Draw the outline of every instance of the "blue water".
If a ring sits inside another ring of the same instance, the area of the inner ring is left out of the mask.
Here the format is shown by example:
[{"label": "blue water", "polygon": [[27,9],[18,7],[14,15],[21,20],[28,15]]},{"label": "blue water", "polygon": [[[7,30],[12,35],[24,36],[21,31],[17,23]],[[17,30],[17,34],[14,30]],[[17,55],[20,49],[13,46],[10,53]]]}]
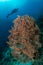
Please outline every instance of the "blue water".
[{"label": "blue water", "polygon": [[[17,16],[18,15],[23,16],[24,15],[28,15],[33,17],[37,20],[40,14],[43,14],[43,0],[0,0],[0,50],[2,46],[4,48],[5,45],[7,40],[8,40],[9,31],[11,28],[12,25],[13,27],[13,21]],[[10,18],[6,18],[7,14],[9,14],[14,8],[18,8],[18,12],[10,16],[8,17]],[[28,64],[27,62],[27,65],[31,65],[31,63]]]}]

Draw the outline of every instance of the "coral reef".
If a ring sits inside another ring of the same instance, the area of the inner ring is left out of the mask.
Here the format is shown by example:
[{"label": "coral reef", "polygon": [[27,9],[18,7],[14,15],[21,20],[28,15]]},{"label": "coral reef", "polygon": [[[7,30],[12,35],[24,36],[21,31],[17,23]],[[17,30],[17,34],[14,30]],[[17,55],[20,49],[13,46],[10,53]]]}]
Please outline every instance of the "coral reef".
[{"label": "coral reef", "polygon": [[15,59],[25,62],[31,59],[31,60],[35,59],[34,60],[39,58],[40,54],[38,50],[41,46],[41,44],[39,40],[40,36],[40,30],[36,23],[35,24],[35,20],[31,17],[27,16],[21,16],[23,17],[18,16],[18,18],[13,21],[14,25],[10,31],[9,30],[10,34],[8,38],[9,38],[9,43],[8,41],[9,46],[12,50],[11,54],[15,57],[13,58],[17,58]]}]

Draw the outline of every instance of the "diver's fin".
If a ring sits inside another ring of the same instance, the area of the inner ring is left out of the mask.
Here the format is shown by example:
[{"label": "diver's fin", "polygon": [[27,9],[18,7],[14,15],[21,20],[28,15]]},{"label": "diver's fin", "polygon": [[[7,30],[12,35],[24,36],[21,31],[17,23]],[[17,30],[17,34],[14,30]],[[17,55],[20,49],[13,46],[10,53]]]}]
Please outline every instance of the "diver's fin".
[{"label": "diver's fin", "polygon": [[9,17],[7,16],[6,16],[7,18]]},{"label": "diver's fin", "polygon": [[9,13],[6,17],[8,18],[10,14]]}]

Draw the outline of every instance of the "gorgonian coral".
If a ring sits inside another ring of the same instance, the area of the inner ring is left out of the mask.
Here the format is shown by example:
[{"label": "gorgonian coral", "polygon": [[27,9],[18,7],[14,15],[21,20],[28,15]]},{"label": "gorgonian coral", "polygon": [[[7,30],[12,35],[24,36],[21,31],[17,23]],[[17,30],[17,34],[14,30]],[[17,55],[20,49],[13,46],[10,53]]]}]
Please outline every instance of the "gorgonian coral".
[{"label": "gorgonian coral", "polygon": [[14,49],[11,51],[13,52],[11,52],[14,57],[15,58],[22,61],[26,61],[30,59],[38,59],[39,58],[39,54],[38,49],[39,47],[40,49],[41,45],[39,41],[40,33],[40,31],[36,23],[35,24],[35,20],[31,17],[27,16],[21,16],[23,17],[18,16],[18,18],[14,20],[14,26],[13,26],[11,31],[10,29],[10,33],[11,33],[8,38],[9,38],[9,43],[8,41],[10,48]]}]

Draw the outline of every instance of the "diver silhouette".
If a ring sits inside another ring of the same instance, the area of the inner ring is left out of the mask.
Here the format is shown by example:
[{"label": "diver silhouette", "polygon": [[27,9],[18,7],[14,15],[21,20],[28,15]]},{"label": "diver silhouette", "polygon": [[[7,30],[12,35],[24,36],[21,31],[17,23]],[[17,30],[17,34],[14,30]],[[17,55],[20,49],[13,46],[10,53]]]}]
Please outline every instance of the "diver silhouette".
[{"label": "diver silhouette", "polygon": [[12,10],[11,13],[10,13],[6,16],[7,18],[11,15],[17,12],[18,12],[18,8],[16,8]]}]

